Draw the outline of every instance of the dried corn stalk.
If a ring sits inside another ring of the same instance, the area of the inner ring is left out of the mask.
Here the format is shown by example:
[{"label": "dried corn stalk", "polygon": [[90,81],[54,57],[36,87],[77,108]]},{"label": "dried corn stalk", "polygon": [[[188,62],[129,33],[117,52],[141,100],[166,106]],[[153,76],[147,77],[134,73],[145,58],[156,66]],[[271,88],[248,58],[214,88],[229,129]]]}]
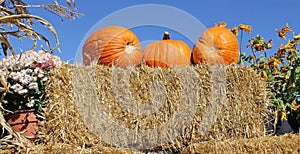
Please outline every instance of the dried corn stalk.
[{"label": "dried corn stalk", "polygon": [[[36,15],[31,14],[28,12],[28,8],[36,7],[43,8],[65,19],[70,20],[76,17],[82,16],[82,14],[76,12],[74,9],[76,5],[74,0],[71,4],[70,0],[66,0],[68,7],[65,7],[59,4],[55,0],[55,4],[28,5],[21,0],[10,0],[6,1],[0,1],[0,40],[3,52],[5,56],[8,56],[9,49],[14,56],[16,54],[13,48],[9,39],[11,35],[12,36],[20,39],[24,38],[28,38],[33,40],[33,44],[31,50],[35,49],[38,40],[43,40],[48,47],[48,49],[42,49],[53,53],[56,48],[60,52],[60,45],[59,41],[58,36],[55,29],[50,22],[43,18]],[[34,29],[32,27],[36,21],[47,27],[50,32],[54,35],[55,39],[56,46],[57,47],[53,48],[48,39],[42,34],[38,32]]]}]

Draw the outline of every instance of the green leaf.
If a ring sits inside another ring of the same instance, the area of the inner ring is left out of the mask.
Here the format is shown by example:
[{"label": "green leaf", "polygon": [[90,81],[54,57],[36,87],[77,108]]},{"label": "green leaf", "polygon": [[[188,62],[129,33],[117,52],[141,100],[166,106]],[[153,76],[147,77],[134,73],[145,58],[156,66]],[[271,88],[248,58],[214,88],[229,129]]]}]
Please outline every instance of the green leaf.
[{"label": "green leaf", "polygon": [[285,77],[287,78],[285,79],[289,79],[291,75],[291,70],[288,70]]},{"label": "green leaf", "polygon": [[298,73],[296,74],[300,73],[300,66],[295,69],[295,73]]},{"label": "green leaf", "polygon": [[285,106],[289,108],[292,108],[292,105],[290,103],[286,103]]},{"label": "green leaf", "polygon": [[286,87],[287,83],[284,83],[280,86],[282,86],[282,91],[285,91],[286,89]]},{"label": "green leaf", "polygon": [[249,56],[245,58],[245,61],[249,62],[252,61],[253,57],[251,56]]},{"label": "green leaf", "polygon": [[243,57],[246,55],[246,52],[242,52],[240,56]]}]

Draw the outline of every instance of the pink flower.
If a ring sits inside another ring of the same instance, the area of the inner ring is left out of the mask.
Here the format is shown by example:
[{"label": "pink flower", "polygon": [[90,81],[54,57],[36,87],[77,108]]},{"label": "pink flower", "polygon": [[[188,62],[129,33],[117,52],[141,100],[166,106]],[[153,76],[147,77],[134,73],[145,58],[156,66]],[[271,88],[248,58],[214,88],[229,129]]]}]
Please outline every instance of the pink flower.
[{"label": "pink flower", "polygon": [[53,61],[51,60],[47,60],[47,61],[41,64],[41,68],[43,69],[44,68],[53,67],[54,65]]},{"label": "pink flower", "polygon": [[30,89],[34,89],[38,88],[38,83],[37,82],[34,82],[30,83],[28,88]]}]

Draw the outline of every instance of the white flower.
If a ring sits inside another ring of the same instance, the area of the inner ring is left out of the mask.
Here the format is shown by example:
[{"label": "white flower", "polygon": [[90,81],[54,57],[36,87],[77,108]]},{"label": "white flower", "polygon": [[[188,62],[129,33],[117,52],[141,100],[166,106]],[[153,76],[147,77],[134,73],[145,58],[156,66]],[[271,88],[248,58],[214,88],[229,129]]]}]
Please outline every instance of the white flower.
[{"label": "white flower", "polygon": [[44,77],[44,74],[43,73],[39,73],[38,76],[40,78]]},{"label": "white flower", "polygon": [[34,106],[34,100],[29,101],[27,104],[26,102],[26,106],[30,108]]},{"label": "white flower", "polygon": [[19,80],[21,76],[20,77],[20,72],[11,72],[10,76],[13,80],[18,81]]},{"label": "white flower", "polygon": [[54,66],[58,66],[62,65],[62,63],[60,59],[53,59]]},{"label": "white flower", "polygon": [[24,69],[22,69],[21,71],[20,69],[20,74],[21,76],[25,76],[27,73],[28,72]]},{"label": "white flower", "polygon": [[37,81],[37,77],[32,77],[32,81],[35,82]]},{"label": "white flower", "polygon": [[23,94],[25,94],[29,91],[27,89],[23,89],[17,92],[22,95]]},{"label": "white flower", "polygon": [[44,82],[48,80],[48,79],[49,78],[45,77],[41,80]]},{"label": "white flower", "polygon": [[26,75],[20,78],[19,80],[21,83],[26,85],[27,84],[31,82],[32,81],[32,77],[31,76],[26,74]]},{"label": "white flower", "polygon": [[19,84],[18,83],[10,87],[12,88],[14,92],[18,92],[24,88]]},{"label": "white flower", "polygon": [[23,65],[24,68],[31,66],[33,62],[32,60],[24,60]]},{"label": "white flower", "polygon": [[30,74],[34,71],[32,69],[28,68],[27,70],[26,68],[26,73]]},{"label": "white flower", "polygon": [[38,83],[37,82],[34,82],[30,83],[28,88],[30,89],[34,89],[38,88]]},{"label": "white flower", "polygon": [[43,78],[44,72],[41,68],[38,67],[34,69],[34,73],[39,77],[41,78],[42,76]]}]

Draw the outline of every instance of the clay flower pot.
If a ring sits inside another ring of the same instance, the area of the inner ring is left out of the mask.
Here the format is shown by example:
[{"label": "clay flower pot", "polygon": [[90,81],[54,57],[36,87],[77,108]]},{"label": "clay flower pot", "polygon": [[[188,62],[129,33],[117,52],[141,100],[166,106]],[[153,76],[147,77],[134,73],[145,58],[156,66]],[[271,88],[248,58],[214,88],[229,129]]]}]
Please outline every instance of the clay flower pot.
[{"label": "clay flower pot", "polygon": [[38,127],[38,121],[36,117],[35,110],[21,110],[13,113],[9,113],[5,115],[5,118],[8,124],[10,124],[10,125],[15,132],[18,132],[25,137],[29,139],[33,139],[37,133]]}]

